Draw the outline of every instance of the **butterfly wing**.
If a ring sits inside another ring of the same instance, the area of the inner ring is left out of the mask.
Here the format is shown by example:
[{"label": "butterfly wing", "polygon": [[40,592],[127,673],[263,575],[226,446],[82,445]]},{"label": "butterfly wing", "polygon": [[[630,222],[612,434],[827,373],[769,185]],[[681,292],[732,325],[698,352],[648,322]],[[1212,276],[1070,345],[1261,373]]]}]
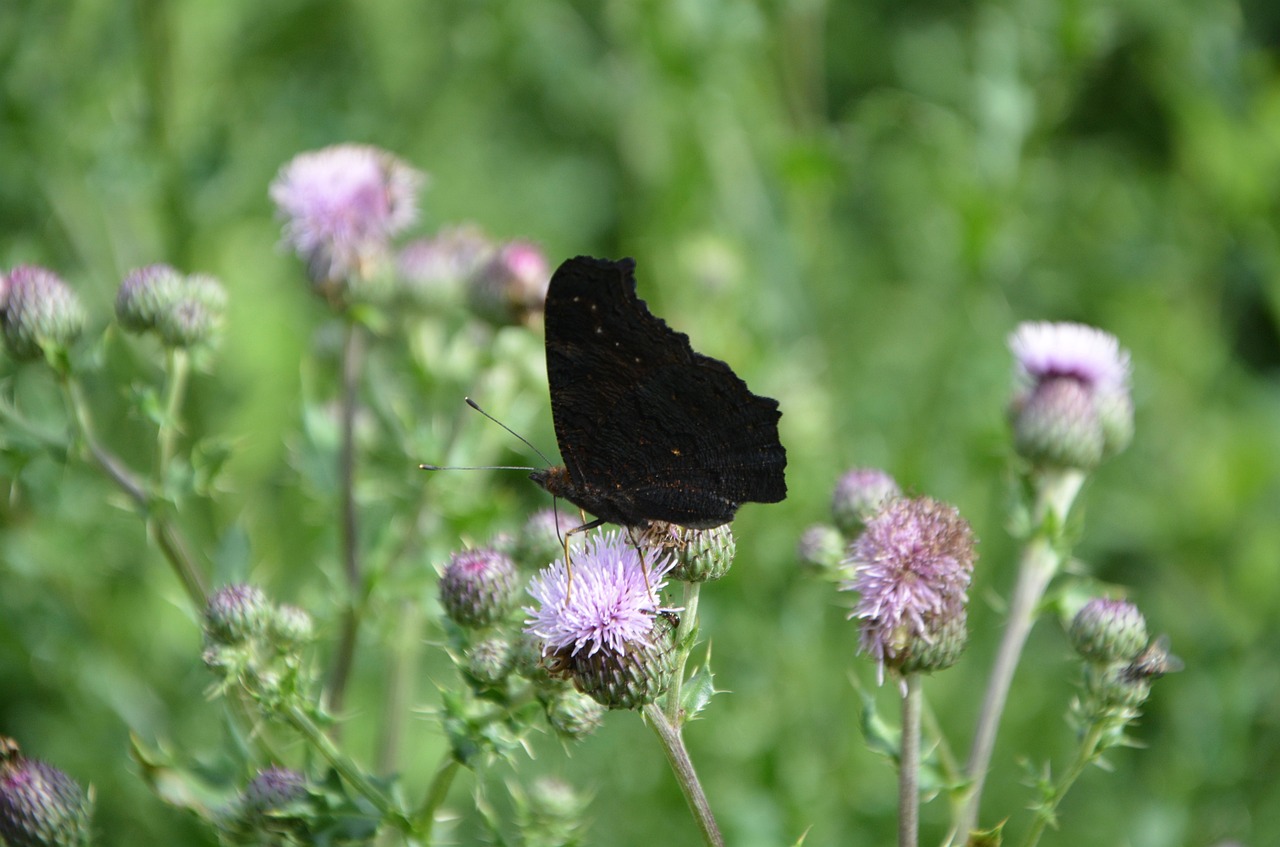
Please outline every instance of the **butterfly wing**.
[{"label": "butterfly wing", "polygon": [[579,257],[566,261],[553,276],[546,301],[547,365],[555,430],[566,468],[575,485],[609,501],[616,514],[608,519],[629,523],[663,520],[687,526],[716,526],[731,520],[741,502],[777,502],[785,498],[785,451],[778,439],[777,423],[781,415],[775,400],[754,395],[725,362],[694,352],[686,336],[651,314],[635,293],[634,262]]}]

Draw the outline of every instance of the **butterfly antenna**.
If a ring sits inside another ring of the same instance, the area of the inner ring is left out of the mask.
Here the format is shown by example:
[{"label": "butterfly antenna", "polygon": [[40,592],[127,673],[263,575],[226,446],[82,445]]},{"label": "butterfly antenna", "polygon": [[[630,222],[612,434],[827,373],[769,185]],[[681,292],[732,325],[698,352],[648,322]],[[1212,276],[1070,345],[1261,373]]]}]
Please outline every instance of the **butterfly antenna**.
[{"label": "butterfly antenna", "polygon": [[418,466],[420,470],[432,471],[453,470],[466,470],[470,471],[481,470],[509,470],[534,471],[540,469],[524,466],[441,466],[423,463]]},{"label": "butterfly antenna", "polygon": [[469,397],[464,398],[467,405],[491,421],[498,425],[527,446],[541,458],[548,467],[553,464],[549,458],[531,442],[521,435],[484,410],[474,401]]}]

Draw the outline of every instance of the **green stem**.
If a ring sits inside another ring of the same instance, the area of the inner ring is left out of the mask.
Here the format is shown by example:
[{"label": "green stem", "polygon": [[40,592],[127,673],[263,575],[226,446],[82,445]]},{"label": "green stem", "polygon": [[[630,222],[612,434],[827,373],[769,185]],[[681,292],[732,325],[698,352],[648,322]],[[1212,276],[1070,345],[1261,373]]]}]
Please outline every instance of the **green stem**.
[{"label": "green stem", "polygon": [[899,822],[898,847],[917,847],[919,824],[919,786],[920,738],[922,695],[920,674],[911,673],[903,678],[904,689],[902,703],[902,726],[899,768]]},{"label": "green stem", "polygon": [[403,731],[413,689],[420,645],[422,641],[422,617],[420,604],[406,600],[400,604],[401,617],[398,635],[391,647],[391,663],[384,700],[385,705],[376,771],[380,773],[391,773],[398,770],[398,757],[401,750]]},{"label": "green stem", "polygon": [[366,776],[334,743],[316,724],[304,710],[294,704],[283,710],[283,717],[301,734],[306,738],[344,780],[374,805],[384,820],[403,831],[410,831],[413,827],[403,811],[396,806],[393,801],[369,780]]},{"label": "green stem", "polygon": [[682,685],[688,660],[696,638],[698,605],[701,583],[683,583],[683,603],[676,635],[677,656],[672,680],[665,698],[667,719],[677,728],[682,726],[684,722],[681,705]]},{"label": "green stem", "polygon": [[[357,409],[358,383],[362,363],[363,337],[359,324],[354,319],[347,319],[342,353],[340,414],[341,438],[339,465],[341,506],[341,540],[343,565],[348,591],[347,606],[338,648],[327,694],[327,708],[333,714],[340,715],[344,705],[346,688],[352,669],[363,603],[363,591],[357,534],[358,528],[355,495],[355,418]],[[334,732],[338,732],[341,724],[335,724]]]},{"label": "green stem", "polygon": [[189,372],[189,358],[186,351],[170,347],[166,354],[166,398],[164,411],[158,430],[158,458],[157,475],[161,486],[165,485],[169,477],[169,466],[175,451],[175,441],[180,428],[178,422]]},{"label": "green stem", "polygon": [[971,752],[966,767],[966,775],[970,781],[950,838],[951,845],[963,844],[978,822],[982,793],[994,748],[998,727],[1015,671],[1047,586],[1059,569],[1064,554],[1060,549],[1061,530],[1085,476],[1081,471],[1069,470],[1042,475],[1038,479],[1034,518],[1036,528],[1021,556],[1017,581],[1010,604],[1008,621],[998,651],[981,707]]},{"label": "green stem", "polygon": [[680,731],[654,703],[644,707],[644,715],[661,744],[706,844],[710,847],[724,847],[724,841],[683,742]]},{"label": "green stem", "polygon": [[414,832],[421,840],[422,844],[430,844],[435,818],[435,813],[444,802],[461,765],[451,752],[447,751],[438,768],[422,804],[414,814],[412,822]]},{"label": "green stem", "polygon": [[145,520],[153,538],[164,554],[187,593],[195,609],[202,612],[208,602],[208,591],[191,547],[179,528],[172,521],[162,503],[154,500],[144,484],[113,454],[100,444],[96,436],[88,406],[78,381],[69,376],[64,376],[61,381],[68,404],[77,423],[81,437],[95,463],[133,502],[138,512]]},{"label": "green stem", "polygon": [[1076,757],[1071,766],[1056,786],[1053,794],[1045,804],[1037,809],[1035,819],[1023,842],[1023,847],[1035,847],[1049,824],[1056,818],[1056,810],[1069,790],[1088,765],[1097,757],[1100,743],[1104,734],[1104,727],[1096,721],[1082,740]]}]

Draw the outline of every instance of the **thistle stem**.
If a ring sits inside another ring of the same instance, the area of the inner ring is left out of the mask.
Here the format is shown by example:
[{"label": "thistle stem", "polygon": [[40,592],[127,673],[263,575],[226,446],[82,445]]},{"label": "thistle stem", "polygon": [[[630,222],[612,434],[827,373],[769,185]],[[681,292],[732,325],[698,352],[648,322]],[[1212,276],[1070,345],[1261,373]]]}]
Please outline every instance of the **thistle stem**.
[{"label": "thistle stem", "polygon": [[918,673],[906,674],[903,680],[902,725],[899,767],[899,822],[898,847],[917,847],[919,826],[919,778],[922,699],[921,679]]},{"label": "thistle stem", "polygon": [[451,752],[446,752],[438,767],[422,804],[413,815],[413,830],[423,844],[430,844],[436,811],[444,802],[461,765]]},{"label": "thistle stem", "polygon": [[1034,820],[1023,842],[1023,847],[1035,847],[1049,824],[1055,820],[1057,809],[1066,794],[1087,766],[1097,757],[1104,732],[1104,727],[1095,721],[1081,741],[1076,757],[1071,766],[1055,786],[1053,794],[1041,807],[1037,808]]},{"label": "thistle stem", "polygon": [[677,629],[675,641],[677,654],[672,680],[666,695],[666,714],[669,721],[678,729],[684,722],[681,707],[682,685],[689,656],[696,638],[698,605],[701,583],[683,583],[683,605],[680,615],[680,623]]},{"label": "thistle stem", "polygon": [[67,376],[61,380],[68,404],[77,423],[81,437],[95,463],[133,502],[138,512],[144,519],[153,538],[174,571],[196,610],[201,612],[207,604],[208,594],[203,575],[198,567],[189,542],[144,485],[121,460],[103,446],[97,439],[90,412],[80,384],[74,378]]},{"label": "thistle stem", "polygon": [[644,715],[661,744],[706,844],[710,847],[724,847],[724,841],[683,742],[680,730],[669,721],[664,711],[652,703],[644,707]]},{"label": "thistle stem", "polygon": [[977,824],[985,779],[990,765],[1000,720],[1016,668],[1046,589],[1060,567],[1064,555],[1060,549],[1061,529],[1084,479],[1084,474],[1076,469],[1043,474],[1037,478],[1037,494],[1034,513],[1035,529],[1021,556],[1017,581],[1010,604],[1008,620],[983,699],[966,772],[970,782],[950,840],[951,844],[963,844]]},{"label": "thistle stem", "polygon": [[185,393],[190,361],[186,351],[172,348],[167,351],[166,360],[166,399],[164,412],[158,430],[158,457],[157,474],[159,483],[162,487],[168,478],[168,469],[174,453],[174,446],[179,429],[178,420]]},{"label": "thistle stem", "polygon": [[[358,382],[363,356],[363,338],[360,327],[354,320],[347,320],[342,353],[340,416],[341,440],[339,459],[341,510],[341,540],[343,567],[348,590],[347,607],[327,694],[327,706],[330,713],[341,714],[345,700],[345,690],[351,674],[363,602],[362,576],[359,558],[354,478],[355,474],[355,439],[354,435]],[[335,724],[334,731],[338,731],[340,724]]]}]

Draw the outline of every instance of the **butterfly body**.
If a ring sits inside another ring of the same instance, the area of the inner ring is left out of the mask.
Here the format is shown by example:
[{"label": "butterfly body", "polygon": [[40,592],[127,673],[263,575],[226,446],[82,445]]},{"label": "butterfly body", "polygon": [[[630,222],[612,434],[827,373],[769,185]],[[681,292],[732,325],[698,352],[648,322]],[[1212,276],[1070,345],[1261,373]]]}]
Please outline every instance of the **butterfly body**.
[{"label": "butterfly body", "polygon": [[546,354],[553,418],[564,465],[531,474],[533,480],[553,495],[563,497],[596,517],[598,522],[640,527],[659,520],[699,530],[731,522],[742,502],[778,502],[785,498],[785,450],[778,440],[778,402],[753,394],[725,362],[694,352],[686,335],[671,329],[636,296],[633,260],[567,259],[552,277],[546,301]]}]

